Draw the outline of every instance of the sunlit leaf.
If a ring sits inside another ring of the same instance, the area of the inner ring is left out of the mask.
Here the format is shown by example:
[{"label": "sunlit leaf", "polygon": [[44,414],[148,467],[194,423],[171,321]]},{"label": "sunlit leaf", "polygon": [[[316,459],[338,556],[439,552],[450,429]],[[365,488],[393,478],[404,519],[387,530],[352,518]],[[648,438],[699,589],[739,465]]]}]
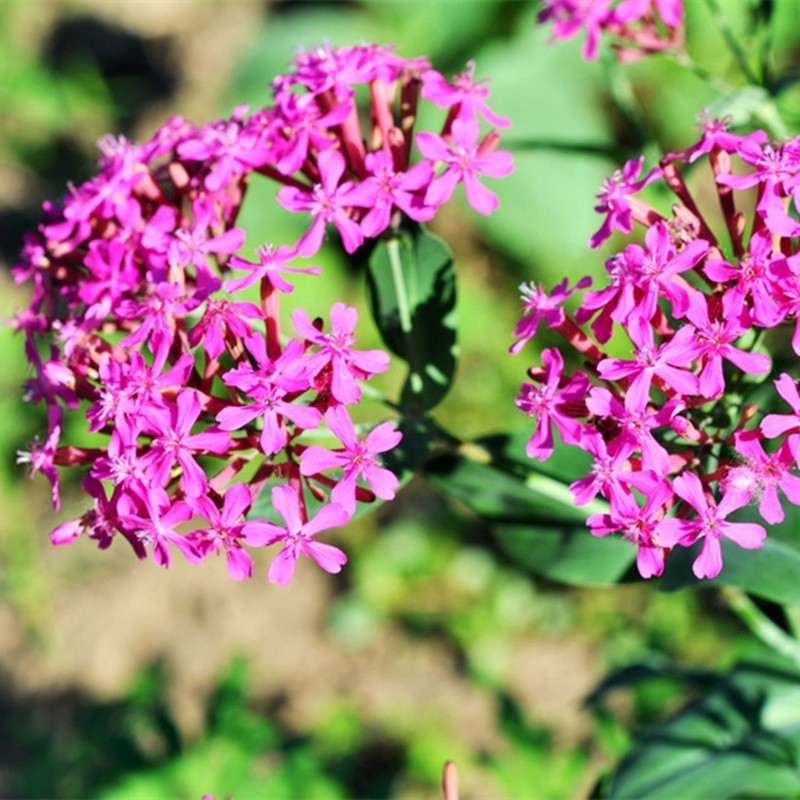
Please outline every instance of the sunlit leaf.
[{"label": "sunlit leaf", "polygon": [[409,371],[400,402],[407,408],[419,411],[430,409],[442,399],[450,387],[455,372],[457,352],[456,335],[457,324],[455,271],[451,253],[442,241],[416,226],[408,230],[402,230],[378,243],[369,260],[368,274],[370,303],[375,321],[388,348],[407,362]]}]

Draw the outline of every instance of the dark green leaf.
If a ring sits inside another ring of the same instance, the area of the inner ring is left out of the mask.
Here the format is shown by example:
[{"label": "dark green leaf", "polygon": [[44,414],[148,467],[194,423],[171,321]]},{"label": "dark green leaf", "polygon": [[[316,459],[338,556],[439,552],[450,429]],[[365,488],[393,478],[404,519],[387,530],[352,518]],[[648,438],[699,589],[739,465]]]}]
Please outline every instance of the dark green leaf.
[{"label": "dark green leaf", "polygon": [[715,690],[670,721],[647,732],[623,761],[614,778],[610,793],[611,798],[680,798],[783,797],[796,797],[800,792],[800,675],[796,671],[751,664],[741,665],[721,680]]},{"label": "dark green leaf", "polygon": [[427,458],[436,435],[436,426],[429,417],[406,416],[402,418],[397,429],[403,434],[403,438],[399,445],[381,456],[383,465],[393,471],[403,485],[415,474],[417,469]]},{"label": "dark green leaf", "polygon": [[517,434],[486,438],[463,446],[460,454],[450,454],[432,459],[425,467],[425,477],[443,494],[462,503],[491,523],[499,547],[525,569],[552,579],[578,585],[598,585],[618,582],[629,569],[635,557],[635,550],[629,543],[617,538],[592,536],[585,523],[590,514],[606,511],[605,502],[594,501],[586,506],[576,506],[567,485],[569,481],[585,473],[584,459],[571,448],[557,447],[551,459],[543,465],[525,458],[523,438]]},{"label": "dark green leaf", "polygon": [[566,484],[547,476],[534,473],[526,480],[505,471],[490,463],[480,463],[477,459],[489,456],[477,445],[464,445],[461,454],[449,454],[435,457],[425,465],[425,475],[429,482],[445,495],[462,503],[489,522],[528,523],[534,525],[572,525],[583,527],[589,513],[594,513],[602,504],[587,511],[585,507],[576,507]]},{"label": "dark green leaf", "polygon": [[500,547],[520,564],[532,572],[556,581],[579,586],[598,586],[618,583],[629,570],[636,556],[636,550],[630,543],[619,538],[607,537],[600,538],[593,536],[585,525],[556,528],[530,524],[526,526],[516,525],[495,525],[493,529]]},{"label": "dark green leaf", "polygon": [[401,401],[406,408],[418,412],[430,409],[442,399],[450,387],[456,367],[456,280],[452,256],[444,243],[416,226],[410,230],[402,230],[378,243],[369,259],[368,280],[371,309],[386,346],[409,364],[409,374],[403,389]]}]

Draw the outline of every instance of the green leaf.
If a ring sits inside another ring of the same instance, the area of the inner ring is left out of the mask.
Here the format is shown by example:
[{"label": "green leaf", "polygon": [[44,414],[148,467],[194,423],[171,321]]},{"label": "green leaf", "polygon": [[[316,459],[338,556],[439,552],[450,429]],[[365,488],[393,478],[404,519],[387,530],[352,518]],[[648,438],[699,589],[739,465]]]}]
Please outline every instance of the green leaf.
[{"label": "green leaf", "polygon": [[582,527],[589,514],[605,508],[604,503],[590,504],[591,508],[575,506],[567,485],[549,476],[533,473],[527,480],[505,471],[490,463],[481,463],[476,459],[485,457],[486,453],[476,444],[462,446],[462,454],[448,454],[435,457],[425,465],[424,474],[428,481],[445,495],[464,504],[481,517],[491,522],[526,523],[533,525],[574,525]]},{"label": "green leaf", "polygon": [[418,468],[429,456],[431,447],[438,432],[438,428],[432,419],[427,416],[420,417],[409,415],[402,418],[397,428],[404,436],[398,446],[380,456],[384,466],[392,471],[398,478],[402,486],[415,475]]},{"label": "green leaf", "polygon": [[800,792],[800,690],[800,675],[796,671],[755,664],[743,664],[721,679],[715,690],[668,722],[646,732],[621,764],[614,777],[609,796],[613,798],[680,798],[781,797],[796,797]]},{"label": "green leaf", "polygon": [[372,313],[386,346],[409,364],[409,374],[402,391],[401,404],[415,412],[431,409],[445,396],[452,382],[456,366],[457,348],[456,279],[452,256],[446,244],[415,225],[411,230],[401,230],[378,242],[369,260],[368,271],[368,284]]},{"label": "green leaf", "polygon": [[636,550],[630,543],[619,538],[593,536],[585,525],[556,528],[533,525],[495,525],[493,529],[499,546],[520,564],[536,574],[567,584],[581,586],[596,586],[616,584],[628,573],[636,555]]},{"label": "green leaf", "polygon": [[617,538],[592,536],[586,526],[588,515],[607,511],[608,505],[599,499],[584,506],[576,506],[567,483],[581,475],[583,458],[571,448],[557,446],[551,459],[543,465],[520,456],[521,435],[488,437],[462,446],[460,453],[437,456],[425,465],[425,478],[445,495],[460,502],[491,523],[498,546],[523,568],[551,579],[577,585],[601,585],[618,582],[629,570],[635,557],[635,550],[629,543]]}]

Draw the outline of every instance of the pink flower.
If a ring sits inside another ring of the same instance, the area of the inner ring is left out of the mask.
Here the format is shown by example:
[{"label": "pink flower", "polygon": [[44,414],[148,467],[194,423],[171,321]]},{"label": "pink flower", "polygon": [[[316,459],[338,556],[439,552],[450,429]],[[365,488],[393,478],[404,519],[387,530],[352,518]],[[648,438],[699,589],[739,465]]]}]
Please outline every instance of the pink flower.
[{"label": "pink flower", "polygon": [[658,576],[663,572],[665,554],[664,547],[657,545],[657,532],[666,510],[675,498],[669,482],[661,481],[648,493],[644,507],[640,507],[631,495],[619,493],[609,513],[592,515],[587,522],[592,534],[599,537],[619,532],[637,546],[637,567],[641,576],[647,578]]},{"label": "pink flower", "polygon": [[622,378],[632,377],[628,390],[632,396],[635,408],[644,409],[649,401],[651,383],[656,376],[679,395],[688,396],[697,394],[699,389],[697,377],[687,369],[698,354],[699,346],[697,342],[695,329],[691,326],[681,327],[670,340],[662,345],[656,345],[653,330],[649,325],[638,318],[627,330],[636,347],[635,359],[631,361],[616,359],[605,359],[596,366],[602,379],[616,381]]},{"label": "pink flower", "polygon": [[708,259],[704,271],[712,280],[724,283],[733,282],[733,287],[729,289],[731,296],[728,308],[734,313],[740,314],[748,308],[755,324],[770,328],[783,319],[779,302],[779,293],[774,274],[770,268],[774,259],[772,235],[768,231],[760,230],[752,235],[747,254],[735,266],[721,259]]},{"label": "pink flower", "polygon": [[[651,471],[660,476],[664,476],[668,473],[670,465],[669,454],[665,447],[656,440],[651,431],[657,428],[667,426],[684,405],[680,400],[673,398],[657,411],[636,408],[634,397],[629,391],[624,397],[624,404],[614,397],[609,390],[603,387],[592,387],[586,400],[587,409],[597,417],[605,419],[619,428],[618,436],[624,441],[634,444],[642,454],[642,469]],[[614,442],[616,437],[609,439]]]},{"label": "pink flower", "polygon": [[519,288],[523,302],[523,315],[515,328],[514,335],[519,337],[510,347],[509,352],[513,354],[519,353],[525,343],[534,337],[541,321],[544,320],[549,328],[554,328],[561,324],[566,317],[561,305],[574,293],[585,288],[591,284],[591,278],[587,276],[580,280],[572,289],[568,289],[568,279],[567,277],[548,294],[541,285],[537,286],[532,281],[529,285],[521,284]]},{"label": "pink flower", "polygon": [[358,317],[356,309],[337,301],[331,309],[331,331],[325,334],[312,324],[304,309],[296,309],[292,315],[292,320],[297,331],[305,340],[317,345],[320,349],[305,360],[305,368],[310,376],[316,376],[329,365],[331,372],[331,392],[337,401],[347,404],[358,402],[362,392],[355,380],[385,371],[389,364],[389,356],[381,350],[361,351],[351,348],[354,341],[354,330]]},{"label": "pink flower", "polygon": [[185,501],[172,502],[163,490],[151,489],[142,502],[124,494],[118,502],[120,524],[135,537],[142,546],[149,546],[152,550],[153,560],[160,566],[169,567],[172,560],[168,544],[176,546],[191,563],[198,563],[202,558],[191,541],[175,530],[176,526],[190,519],[193,511]]},{"label": "pink flower", "polygon": [[601,192],[596,198],[601,202],[594,208],[597,212],[606,214],[606,218],[601,226],[589,240],[589,247],[597,248],[610,237],[614,229],[627,233],[632,232],[633,209],[631,196],[637,193],[645,186],[663,176],[660,168],[653,168],[644,178],[637,180],[644,163],[644,155],[638,159],[627,161],[621,170],[617,170],[611,177],[604,181]]},{"label": "pink flower", "polygon": [[177,320],[182,319],[201,302],[199,298],[186,299],[182,287],[175,283],[162,282],[150,287],[149,295],[140,302],[131,299],[121,300],[116,309],[116,313],[119,318],[140,322],[138,328],[119,342],[125,347],[132,348],[146,342],[156,361],[164,364],[175,335]]},{"label": "pink flower", "polygon": [[[657,221],[648,230],[645,237],[646,249],[641,251],[641,259],[636,280],[637,287],[642,290],[643,297],[632,311],[648,321],[652,319],[657,311],[659,298],[663,297],[669,300],[673,316],[679,319],[684,317],[688,309],[692,292],[690,285],[683,279],[676,276],[696,267],[709,251],[709,244],[706,240],[696,239],[684,244],[678,251],[672,241],[667,225],[661,221]],[[625,251],[641,249],[636,245],[629,245]]]},{"label": "pink flower", "polygon": [[344,525],[351,518],[342,506],[335,504],[323,506],[311,520],[304,522],[305,517],[296,492],[291,486],[284,484],[272,488],[272,504],[286,523],[284,527],[262,520],[245,523],[242,532],[244,540],[250,546],[261,546],[282,543],[284,547],[273,560],[268,571],[268,580],[285,586],[292,580],[297,559],[301,556],[314,558],[321,568],[330,573],[338,573],[347,560],[345,554],[336,547],[315,541],[313,537],[320,531]]},{"label": "pink flower", "polygon": [[604,343],[611,338],[614,322],[624,324],[637,308],[637,297],[641,298],[641,292],[637,290],[640,279],[640,248],[632,245],[607,260],[605,266],[611,282],[608,286],[585,294],[575,316],[577,323],[582,324],[591,318],[597,310],[601,311],[591,324],[591,328],[599,343]]},{"label": "pink flower", "polygon": [[251,333],[251,328],[247,320],[262,318],[261,309],[252,303],[234,302],[224,299],[209,299],[206,303],[206,308],[202,318],[189,333],[189,344],[193,347],[201,343],[209,358],[214,359],[219,357],[226,348],[226,335],[230,339],[242,338]]},{"label": "pink flower", "polygon": [[257,247],[256,252],[258,263],[252,263],[238,256],[233,256],[228,263],[232,269],[251,271],[247,276],[227,281],[224,287],[226,291],[233,293],[249,286],[258,281],[266,279],[273,288],[281,292],[288,294],[294,291],[294,286],[284,279],[281,272],[301,273],[316,275],[321,274],[321,268],[317,266],[303,267],[292,267],[287,264],[297,256],[297,248],[284,245],[277,248],[273,244]]},{"label": "pink flower", "polygon": [[236,483],[225,492],[221,511],[207,495],[190,499],[190,506],[210,524],[207,529],[196,529],[186,536],[194,545],[199,554],[204,557],[210,553],[224,551],[226,555],[228,572],[233,579],[239,581],[252,577],[252,558],[242,546],[241,541],[245,524],[243,516],[252,503],[252,496],[249,487],[241,483]]},{"label": "pink flower", "polygon": [[728,522],[725,517],[747,503],[746,494],[736,491],[729,491],[717,505],[710,501],[699,477],[690,471],[676,477],[673,484],[675,493],[697,511],[697,518],[691,520],[674,517],[661,520],[656,537],[656,543],[663,547],[672,547],[678,544],[688,546],[702,539],[702,550],[693,565],[693,572],[697,578],[715,578],[723,568],[720,540],[724,536],[745,549],[756,549],[762,546],[766,535],[765,529],[756,523],[738,522]]},{"label": "pink flower", "polygon": [[278,202],[290,211],[310,213],[313,221],[311,227],[297,243],[297,253],[305,258],[314,255],[321,247],[326,223],[332,222],[340,232],[346,252],[352,253],[363,243],[364,235],[358,223],[352,218],[350,210],[354,207],[370,207],[375,199],[376,192],[375,187],[361,185],[357,186],[349,181],[340,182],[346,167],[345,159],[338,150],[328,149],[318,155],[319,181],[308,191],[291,186],[286,186],[280,189],[277,195]]},{"label": "pink flower", "polygon": [[433,166],[427,161],[419,163],[404,172],[396,171],[391,155],[383,150],[374,153],[368,153],[365,158],[365,166],[369,174],[362,185],[374,189],[374,200],[372,206],[361,221],[361,228],[366,237],[375,238],[390,226],[392,212],[396,206],[409,218],[419,222],[431,220],[437,209],[425,203],[424,196],[434,176]]},{"label": "pink flower", "polygon": [[788,432],[792,433],[800,430],[800,394],[795,380],[786,373],[782,373],[778,379],[774,380],[774,384],[779,394],[792,408],[793,414],[769,414],[762,420],[760,428],[764,436],[769,439],[777,437]]},{"label": "pink flower", "polygon": [[212,273],[208,260],[210,256],[227,255],[236,252],[244,243],[245,235],[241,228],[231,228],[217,235],[213,235],[211,231],[219,222],[215,209],[204,197],[195,201],[193,205],[194,222],[191,227],[187,224],[175,230],[167,249],[169,264],[184,267],[193,265],[196,272],[198,285],[202,285],[207,292],[214,291],[220,286],[219,278]]},{"label": "pink flower", "polygon": [[157,485],[165,486],[173,466],[177,463],[181,469],[180,485],[188,497],[198,497],[206,492],[206,479],[203,470],[195,459],[197,455],[210,453],[221,454],[228,451],[231,437],[224,430],[210,428],[195,434],[190,433],[201,413],[201,407],[197,392],[191,389],[184,389],[178,393],[175,406],[170,406],[166,414],[162,409],[146,407],[141,412],[144,418],[143,429],[154,436],[148,451],[142,458],[142,464]]},{"label": "pink flower", "polygon": [[488,215],[497,208],[498,202],[496,195],[479,182],[478,175],[484,175],[496,178],[507,177],[513,170],[513,162],[509,152],[488,150],[485,146],[478,143],[479,126],[475,119],[455,119],[452,126],[450,143],[434,133],[422,132],[416,136],[417,147],[424,156],[432,162],[440,162],[446,165],[445,171],[433,180],[425,194],[425,203],[434,206],[441,206],[449,200],[458,182],[463,182],[468,202],[479,213]]},{"label": "pink flower", "polygon": [[744,137],[728,132],[732,119],[729,115],[721,119],[711,118],[707,108],[697,116],[701,133],[701,138],[699,142],[682,152],[669,154],[668,159],[680,158],[692,163],[702,156],[710,153],[716,148],[726,153],[734,153],[746,138],[759,145],[766,142],[767,136],[764,131],[756,131]]},{"label": "pink flower", "polygon": [[800,477],[790,472],[794,464],[794,455],[792,451],[792,437],[783,441],[780,447],[773,453],[767,456],[761,444],[762,435],[759,430],[737,431],[734,438],[737,453],[745,459],[744,464],[730,468],[724,479],[723,486],[726,492],[741,492],[748,503],[754,495],[759,499],[759,512],[765,521],[771,524],[780,524],[785,516],[778,497],[778,489],[782,490],[788,499],[795,505],[800,505]]},{"label": "pink flower", "polygon": [[630,485],[646,493],[659,483],[657,476],[653,472],[633,471],[630,457],[634,451],[634,446],[631,442],[620,439],[616,441],[609,447],[600,435],[595,432],[585,434],[582,441],[582,448],[595,456],[589,475],[571,483],[569,487],[576,505],[585,505],[600,494],[611,502],[612,507],[630,494]]},{"label": "pink flower", "polygon": [[221,410],[216,416],[221,431],[235,431],[246,428],[253,420],[260,418],[262,423],[260,442],[263,453],[267,455],[278,454],[286,445],[290,437],[287,421],[304,430],[316,428],[322,419],[320,411],[314,407],[295,402],[277,382],[273,382],[260,388],[252,403],[244,405],[231,405]]},{"label": "pink flower", "polygon": [[349,415],[343,406],[332,406],[324,415],[328,426],[344,445],[344,449],[332,451],[317,445],[310,446],[301,455],[300,473],[309,477],[330,469],[341,468],[345,471],[334,487],[331,496],[332,502],[340,504],[351,516],[356,512],[356,483],[359,476],[364,479],[376,496],[384,500],[393,500],[398,484],[396,476],[389,470],[381,466],[377,455],[395,448],[402,438],[402,434],[397,431],[394,423],[384,423],[376,427],[360,443]]},{"label": "pink flower", "polygon": [[56,446],[60,437],[61,431],[61,425],[50,426],[50,433],[42,446],[36,439],[32,442],[28,451],[17,451],[16,464],[30,464],[30,476],[40,473],[46,477],[51,485],[51,498],[53,506],[57,511],[60,507],[60,488],[59,475],[54,461],[56,453]]},{"label": "pink flower", "polygon": [[[723,359],[729,361],[747,374],[764,374],[770,371],[771,363],[769,357],[763,354],[748,352],[736,347],[732,344],[745,333],[746,329],[735,315],[722,312],[721,319],[712,321],[709,317],[706,296],[697,294],[686,314],[697,329],[697,356],[704,365],[699,377],[699,391],[705,398],[718,398],[723,392],[725,387],[722,363]],[[723,310],[731,305],[723,301]]]},{"label": "pink flower", "polygon": [[243,130],[240,120],[240,115],[245,109],[241,107],[231,120],[222,120],[208,125],[194,132],[178,146],[177,151],[180,157],[189,161],[198,161],[211,166],[204,180],[205,188],[212,192],[217,192],[234,179],[264,164],[267,159],[266,149],[259,137],[251,131]]},{"label": "pink flower", "polygon": [[497,127],[507,127],[511,124],[510,120],[497,114],[488,107],[485,101],[489,94],[489,89],[483,82],[474,80],[475,62],[469,61],[465,72],[454,76],[452,83],[447,82],[441,74],[432,69],[424,72],[422,78],[423,83],[422,96],[443,108],[457,108],[457,118],[470,119],[480,114],[490,125]]},{"label": "pink flower", "polygon": [[577,372],[562,388],[563,359],[559,351],[554,348],[544,350],[541,356],[544,368],[543,382],[539,386],[529,383],[522,383],[521,393],[514,402],[526,414],[537,419],[535,432],[527,443],[526,450],[528,457],[543,460],[548,459],[552,453],[554,444],[551,423],[557,427],[564,442],[570,444],[576,444],[581,440],[583,432],[581,423],[570,412],[586,413],[581,409],[590,385],[587,375]]},{"label": "pink flower", "polygon": [[586,38],[582,51],[583,59],[594,60],[598,57],[599,43],[602,30],[609,19],[612,0],[544,0],[543,7],[538,16],[538,23],[553,21],[552,40],[567,40],[572,38],[585,28]]}]

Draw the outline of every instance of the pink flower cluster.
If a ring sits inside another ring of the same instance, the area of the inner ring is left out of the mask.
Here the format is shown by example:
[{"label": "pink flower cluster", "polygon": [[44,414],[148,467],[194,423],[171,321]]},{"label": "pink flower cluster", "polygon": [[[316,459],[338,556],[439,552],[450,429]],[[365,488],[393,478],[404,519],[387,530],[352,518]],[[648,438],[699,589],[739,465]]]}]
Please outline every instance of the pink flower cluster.
[{"label": "pink flower cluster", "polygon": [[[534,285],[522,287],[524,308],[511,352],[518,352],[543,323],[563,336],[583,362],[583,369],[568,370],[558,348],[545,349],[515,403],[536,423],[526,451],[531,458],[546,459],[552,454],[556,429],[563,442],[592,454],[590,474],[570,485],[576,504],[585,504],[599,495],[609,502],[609,512],[592,515],[587,522],[595,536],[620,533],[638,547],[637,568],[644,577],[661,574],[670,549],[702,543],[693,567],[696,577],[714,577],[722,570],[721,537],[747,549],[760,548],[767,533],[761,524],[727,520],[732,512],[752,502],[765,522],[774,525],[785,519],[780,495],[800,505],[800,393],[794,378],[784,372],[773,379],[778,396],[773,404],[747,402],[748,391],[768,379],[772,362],[759,345],[766,331],[793,325],[792,349],[800,356],[800,225],[791,208],[800,208],[800,139],[772,144],[762,130],[742,137],[728,132],[725,121],[705,119],[700,140],[685,151],[664,156],[658,167],[642,175],[643,159],[629,162],[604,185],[597,208],[606,218],[589,245],[599,247],[615,230],[629,235],[636,223],[645,232],[642,243],[631,243],[607,261],[608,283],[589,292],[587,278],[570,288],[566,279],[550,293]],[[675,196],[671,212],[663,214],[641,196],[645,185],[663,182]],[[705,164],[714,189],[691,192],[680,168],[696,162]],[[585,291],[573,317],[562,305],[576,291]],[[618,357],[628,341],[630,356]]]},{"label": "pink flower cluster", "polygon": [[552,23],[552,40],[569,40],[583,31],[586,37],[581,53],[586,60],[595,60],[598,56],[601,36],[610,37],[618,58],[622,61],[632,61],[649,54],[677,48],[683,44],[683,0],[543,0],[543,7],[538,17],[539,23]]},{"label": "pink flower cluster", "polygon": [[[297,56],[294,71],[274,81],[274,103],[252,113],[239,107],[230,118],[199,127],[173,117],[144,145],[110,137],[101,140],[100,172],[55,203],[44,203],[44,222],[28,238],[14,272],[16,281],[33,284],[31,307],[15,316],[34,375],[27,383],[27,398],[47,406],[48,434],[20,458],[51,481],[54,506],[59,507],[59,468],[81,466],[92,508],[79,519],[60,524],[50,536],[59,545],[85,534],[105,549],[119,534],[137,553],[167,567],[173,547],[194,563],[211,553],[226,554],[229,574],[239,581],[253,573],[248,547],[282,546],[268,571],[270,580],[283,584],[291,579],[298,556],[311,556],[328,572],[338,572],[347,558],[340,550],[313,538],[321,531],[344,524],[354,514],[357,502],[392,498],[399,482],[379,459],[402,439],[392,422],[359,436],[347,409],[361,399],[360,382],[388,368],[387,354],[355,348],[356,309],[335,302],[327,325],[298,308],[292,313],[293,335],[281,331],[279,297],[292,292],[290,273],[318,274],[320,268],[296,263],[317,253],[329,224],[336,228],[348,253],[407,218],[427,221],[463,182],[469,202],[483,214],[494,210],[498,200],[479,178],[504,176],[513,168],[493,129],[481,135],[481,119],[498,126],[509,124],[486,106],[488,88],[473,79],[473,66],[449,83],[423,59],[404,60],[384,46],[337,48],[327,47]],[[261,175],[279,182],[278,201],[289,210],[310,215],[309,229],[292,245],[259,245],[253,261],[240,255],[246,233],[235,224],[251,181]],[[446,111],[440,132],[413,132],[420,96]],[[253,518],[256,500],[267,487],[281,523]],[[326,427],[340,442],[331,450],[310,442],[309,432]],[[362,134],[359,103],[368,98],[369,130]],[[82,425],[66,427],[68,412],[86,417]],[[414,144],[422,157],[412,164]]]}]

